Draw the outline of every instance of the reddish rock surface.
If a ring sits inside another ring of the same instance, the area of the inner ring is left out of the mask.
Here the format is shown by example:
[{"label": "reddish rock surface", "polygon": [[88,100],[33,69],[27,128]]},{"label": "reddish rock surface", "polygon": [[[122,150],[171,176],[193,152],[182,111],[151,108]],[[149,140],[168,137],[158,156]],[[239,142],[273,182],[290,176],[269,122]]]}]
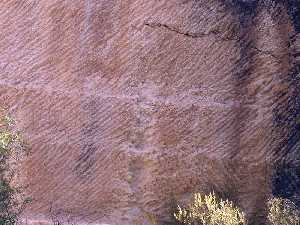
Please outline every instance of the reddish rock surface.
[{"label": "reddish rock surface", "polygon": [[195,191],[207,192],[214,190],[223,197],[228,197],[245,210],[251,223],[256,224],[263,223],[265,200],[272,195],[272,174],[286,154],[299,148],[299,140],[292,147],[289,141],[299,115],[292,110],[299,110],[298,102],[299,74],[296,68],[300,38],[292,36],[295,32],[287,4],[268,1],[252,1],[205,0],[198,1],[186,0],[4,0],[0,4],[0,99],[16,119],[30,145],[31,153],[22,166],[23,176],[22,183],[28,185],[27,193],[35,199],[23,215],[25,224],[59,223],[64,224],[103,224],[118,225],[149,224],[146,217],[147,213],[155,214],[165,225],[169,219],[170,202],[173,196],[180,202],[184,201]]}]

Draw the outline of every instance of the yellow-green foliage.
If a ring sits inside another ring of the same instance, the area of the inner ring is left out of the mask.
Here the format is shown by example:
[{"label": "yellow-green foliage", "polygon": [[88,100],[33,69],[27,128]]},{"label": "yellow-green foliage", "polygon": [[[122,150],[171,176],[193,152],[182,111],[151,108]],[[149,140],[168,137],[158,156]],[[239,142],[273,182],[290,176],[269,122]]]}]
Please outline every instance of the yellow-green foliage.
[{"label": "yellow-green foliage", "polygon": [[158,222],[156,217],[154,217],[156,216],[150,213],[145,213],[147,220],[149,221],[151,225],[158,225]]},{"label": "yellow-green foliage", "polygon": [[290,200],[281,198],[273,198],[268,201],[268,206],[269,210],[268,214],[268,218],[271,223],[275,225],[300,225],[300,213],[297,209],[296,207]]},{"label": "yellow-green foliage", "polygon": [[0,225],[12,225],[17,223],[20,214],[26,203],[27,205],[29,198],[25,199],[20,196],[22,190],[12,185],[12,181],[16,173],[15,168],[19,158],[21,156],[25,149],[20,136],[13,128],[14,121],[7,116],[0,116]]},{"label": "yellow-green foliage", "polygon": [[210,193],[210,194],[203,197],[199,192],[194,195],[193,201],[189,204],[187,208],[182,208],[178,205],[178,209],[174,214],[175,219],[182,224],[187,225],[239,225],[246,224],[245,216],[243,212],[241,212],[239,208],[235,207],[231,201],[227,200],[218,199],[214,193]]},{"label": "yellow-green foliage", "polygon": [[0,134],[0,153],[1,155],[5,154],[9,150],[9,146],[13,140],[13,135],[9,132],[5,131],[1,131]]}]

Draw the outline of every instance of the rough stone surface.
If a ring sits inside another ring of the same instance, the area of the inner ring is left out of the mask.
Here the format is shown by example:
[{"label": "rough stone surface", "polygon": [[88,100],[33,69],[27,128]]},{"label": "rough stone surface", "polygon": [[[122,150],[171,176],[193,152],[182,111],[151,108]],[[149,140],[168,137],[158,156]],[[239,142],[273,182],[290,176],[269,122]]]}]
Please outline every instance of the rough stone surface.
[{"label": "rough stone surface", "polygon": [[[28,186],[27,191],[34,200],[23,216],[25,224],[85,224],[138,225],[149,224],[146,214],[154,214],[164,225],[168,223],[171,198],[175,197],[179,202],[183,202],[195,191],[207,192],[214,190],[222,197],[227,197],[247,212],[247,216],[251,224],[264,224],[266,199],[273,194],[299,199],[300,139],[299,128],[300,101],[299,90],[300,36],[296,34],[299,26],[295,1],[274,1],[182,0],[1,0],[0,5],[0,101],[16,119],[31,147],[31,154],[22,166],[22,184]],[[285,185],[282,174],[290,181]]]}]

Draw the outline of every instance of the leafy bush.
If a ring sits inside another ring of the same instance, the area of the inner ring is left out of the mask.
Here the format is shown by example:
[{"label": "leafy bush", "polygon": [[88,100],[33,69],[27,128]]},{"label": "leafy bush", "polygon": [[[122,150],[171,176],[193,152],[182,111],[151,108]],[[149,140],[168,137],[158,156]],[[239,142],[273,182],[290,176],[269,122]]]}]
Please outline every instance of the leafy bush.
[{"label": "leafy bush", "polygon": [[179,205],[177,210],[174,214],[175,219],[181,224],[186,225],[239,225],[246,224],[246,220],[243,212],[240,211],[239,208],[235,207],[231,201],[227,200],[218,199],[214,193],[211,193],[202,197],[200,193],[196,193],[194,196],[193,201],[189,204],[187,208],[181,208]]},{"label": "leafy bush", "polygon": [[300,212],[298,211],[296,206],[290,200],[282,198],[273,198],[268,201],[268,218],[271,223],[275,225],[300,225]]},{"label": "leafy bush", "polygon": [[27,198],[23,197],[21,188],[18,188],[13,185],[13,180],[16,174],[17,165],[22,156],[25,152],[25,146],[18,132],[16,132],[13,128],[14,121],[10,117],[6,116],[0,116],[0,225],[7,225],[16,224],[18,218],[24,207],[30,200]]}]

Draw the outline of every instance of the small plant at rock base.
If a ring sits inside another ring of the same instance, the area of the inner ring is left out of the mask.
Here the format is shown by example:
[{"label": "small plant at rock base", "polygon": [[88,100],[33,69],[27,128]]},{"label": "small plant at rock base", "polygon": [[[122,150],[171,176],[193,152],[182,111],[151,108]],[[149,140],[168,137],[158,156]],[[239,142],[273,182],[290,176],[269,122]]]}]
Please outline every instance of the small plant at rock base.
[{"label": "small plant at rock base", "polygon": [[270,222],[274,225],[300,225],[300,213],[294,203],[287,199],[281,198],[270,198],[268,202],[268,218]]},{"label": "small plant at rock base", "polygon": [[151,225],[159,225],[157,219],[155,215],[150,213],[145,213],[145,215],[147,219]]},{"label": "small plant at rock base", "polygon": [[13,129],[13,125],[14,121],[10,117],[6,116],[0,116],[0,225],[9,225],[16,224],[18,220],[20,214],[23,210],[25,206],[29,201],[29,199],[23,196],[21,188],[16,187],[13,184],[13,180],[15,177],[17,168],[19,161],[22,157],[25,152],[25,146],[19,134]]},{"label": "small plant at rock base", "polygon": [[203,197],[200,193],[196,193],[191,203],[185,208],[181,208],[179,205],[177,210],[174,214],[175,219],[182,225],[241,225],[246,224],[246,220],[243,212],[239,208],[235,207],[231,201],[227,200],[218,199],[214,193],[210,193],[210,194]]}]

